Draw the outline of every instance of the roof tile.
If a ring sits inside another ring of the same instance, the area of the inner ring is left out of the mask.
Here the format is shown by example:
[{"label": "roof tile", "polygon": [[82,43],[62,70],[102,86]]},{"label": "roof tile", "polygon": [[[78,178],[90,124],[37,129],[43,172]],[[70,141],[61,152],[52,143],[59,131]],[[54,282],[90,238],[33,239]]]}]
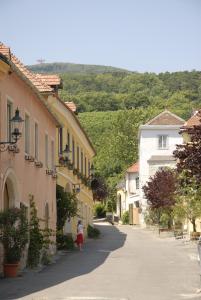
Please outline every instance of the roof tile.
[{"label": "roof tile", "polygon": [[184,127],[191,127],[196,125],[200,125],[201,123],[201,110],[197,111],[196,111],[194,115],[188,120],[187,121],[184,125]]},{"label": "roof tile", "polygon": [[127,172],[130,173],[138,173],[139,171],[139,162],[137,162],[135,163],[127,169]]},{"label": "roof tile", "polygon": [[185,121],[176,115],[172,113],[167,110],[165,110],[147,123],[146,125],[183,125]]},{"label": "roof tile", "polygon": [[6,46],[2,43],[0,43],[0,53],[6,56],[15,66],[21,72],[22,72],[25,77],[29,79],[34,86],[40,91],[38,92],[50,92],[53,90],[49,85],[44,82],[33,73],[26,68],[17,57],[10,52],[10,48]]},{"label": "roof tile", "polygon": [[71,111],[76,112],[77,107],[76,106],[74,102],[65,102],[66,106],[68,106],[68,107]]}]

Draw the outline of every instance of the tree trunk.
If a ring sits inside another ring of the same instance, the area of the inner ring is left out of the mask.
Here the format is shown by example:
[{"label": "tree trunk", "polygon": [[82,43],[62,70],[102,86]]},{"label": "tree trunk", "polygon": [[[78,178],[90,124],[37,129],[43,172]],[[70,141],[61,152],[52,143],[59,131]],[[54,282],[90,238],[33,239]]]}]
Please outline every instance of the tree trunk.
[{"label": "tree trunk", "polygon": [[192,218],[191,222],[193,226],[193,232],[196,232],[196,219],[194,218]]}]

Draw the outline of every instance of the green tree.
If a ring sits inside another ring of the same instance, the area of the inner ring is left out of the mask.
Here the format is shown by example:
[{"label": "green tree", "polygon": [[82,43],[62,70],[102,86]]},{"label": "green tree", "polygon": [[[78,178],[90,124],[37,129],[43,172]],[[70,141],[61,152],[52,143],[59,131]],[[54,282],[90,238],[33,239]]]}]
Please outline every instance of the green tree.
[{"label": "green tree", "polygon": [[200,217],[201,217],[201,187],[199,183],[198,185],[196,178],[193,176],[189,176],[189,174],[185,171],[183,171],[179,176],[179,180],[177,189],[176,198],[175,197],[176,201],[173,211],[174,216],[176,220],[181,221],[187,219],[192,223],[193,227],[193,231],[196,232],[196,219]]}]

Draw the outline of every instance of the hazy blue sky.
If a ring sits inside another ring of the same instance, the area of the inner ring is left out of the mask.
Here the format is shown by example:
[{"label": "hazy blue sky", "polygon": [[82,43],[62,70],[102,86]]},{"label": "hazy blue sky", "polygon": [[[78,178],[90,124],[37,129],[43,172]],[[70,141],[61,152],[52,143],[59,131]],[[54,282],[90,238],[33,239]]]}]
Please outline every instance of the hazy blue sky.
[{"label": "hazy blue sky", "polygon": [[0,0],[0,40],[11,47],[13,52],[26,64],[34,64],[38,58],[43,58],[48,62],[72,62],[76,63],[110,65],[136,71],[146,71],[153,72],[201,69],[201,0],[56,0]]}]

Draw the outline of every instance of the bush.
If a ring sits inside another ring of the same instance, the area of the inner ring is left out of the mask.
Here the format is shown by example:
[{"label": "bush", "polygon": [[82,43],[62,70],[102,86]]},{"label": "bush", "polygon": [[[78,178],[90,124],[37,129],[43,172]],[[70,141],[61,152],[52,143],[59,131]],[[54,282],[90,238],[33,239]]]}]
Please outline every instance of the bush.
[{"label": "bush", "polygon": [[91,238],[98,238],[100,234],[100,231],[96,228],[95,228],[90,225],[88,225],[87,229],[88,237]]},{"label": "bush", "polygon": [[104,204],[100,203],[99,203],[95,205],[94,210],[95,217],[99,218],[103,218],[106,217],[106,209]]},{"label": "bush", "polygon": [[5,260],[6,263],[16,263],[20,261],[23,252],[25,248],[28,241],[28,224],[25,211],[23,208],[19,209],[19,208],[8,208],[10,209],[0,212],[0,241],[2,244],[4,248]]},{"label": "bush", "polygon": [[127,210],[125,213],[124,211],[122,218],[122,222],[124,225],[129,224],[129,213]]},{"label": "bush", "polygon": [[63,233],[57,232],[56,238],[57,248],[59,250],[73,250],[74,248],[74,242],[71,236],[64,235]]}]

